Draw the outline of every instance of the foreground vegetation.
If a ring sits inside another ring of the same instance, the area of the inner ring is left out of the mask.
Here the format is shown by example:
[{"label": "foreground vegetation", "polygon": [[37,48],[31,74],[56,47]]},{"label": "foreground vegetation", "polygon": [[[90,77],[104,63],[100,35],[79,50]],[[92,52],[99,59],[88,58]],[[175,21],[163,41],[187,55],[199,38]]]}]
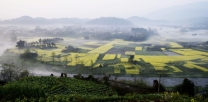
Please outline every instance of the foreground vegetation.
[{"label": "foreground vegetation", "polygon": [[182,95],[177,92],[173,92],[169,93],[167,92],[161,93],[157,93],[139,94],[139,92],[135,93],[127,93],[124,95],[119,95],[120,92],[117,89],[110,86],[104,81],[104,82],[96,80],[93,76],[88,76],[90,77],[85,78],[85,80],[81,79],[80,75],[78,75],[74,77],[76,78],[72,78],[60,77],[61,78],[50,76],[52,77],[42,77],[44,76],[36,77],[27,77],[17,80],[19,81],[10,82],[4,85],[5,86],[0,86],[0,94],[1,102],[9,101],[14,102],[14,101],[19,102],[55,102],[53,101],[62,102],[87,102],[85,101],[92,102],[108,102],[106,101],[113,102],[111,101],[127,102],[131,101],[136,102],[152,102],[150,101],[159,102],[207,102],[208,100],[208,99],[201,96],[202,95],[197,95],[193,97],[191,97],[187,95]]}]

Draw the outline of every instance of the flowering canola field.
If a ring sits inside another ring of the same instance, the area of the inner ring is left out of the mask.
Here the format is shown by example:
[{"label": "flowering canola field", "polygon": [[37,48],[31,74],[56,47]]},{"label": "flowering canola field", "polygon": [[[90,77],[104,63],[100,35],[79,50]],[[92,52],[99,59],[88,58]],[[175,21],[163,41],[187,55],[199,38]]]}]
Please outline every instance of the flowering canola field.
[{"label": "flowering canola field", "polygon": [[[60,52],[65,48],[66,43],[65,41],[63,46],[63,44],[56,44],[58,48],[54,49],[42,49],[34,48],[30,50],[34,51],[33,50],[38,53],[38,56],[37,60],[51,62],[52,60],[52,54],[54,51],[56,56],[54,59],[56,62],[60,61],[64,62],[65,61],[67,62],[67,66],[71,66],[73,67],[77,65],[77,64],[81,64],[85,67],[99,68],[100,64],[102,65],[108,61],[110,66],[113,66],[114,70],[113,68],[114,73],[118,74],[122,72],[123,67],[126,73],[127,74],[139,74],[141,69],[142,68],[149,69],[141,65],[140,66],[141,62],[150,64],[156,72],[157,71],[167,71],[171,69],[172,73],[183,73],[184,68],[188,68],[185,70],[193,69],[197,69],[203,72],[208,72],[208,67],[204,64],[208,64],[208,52],[204,52],[192,49],[186,49],[182,46],[176,42],[172,42],[168,43],[169,49],[164,47],[158,48],[162,50],[158,51],[147,51],[145,50],[149,47],[154,47],[158,45],[146,45],[142,46],[140,45],[136,45],[130,49],[127,48],[125,49],[124,48],[129,46],[132,42],[124,41],[120,39],[115,39],[115,40],[102,44],[95,41],[84,42],[83,45],[89,45],[87,46],[81,46],[76,48],[86,49],[90,51],[83,53],[68,52],[70,53],[64,53]],[[108,53],[106,53],[117,45],[119,45],[119,47],[125,47],[122,49],[123,48],[120,49],[125,51],[122,52]],[[8,50],[9,52],[16,53],[24,53],[25,49],[21,49],[13,48]],[[165,55],[155,54],[158,53],[162,53],[166,51],[172,52],[178,54],[177,56],[173,56],[164,54]],[[134,57],[133,61],[136,61],[135,60],[140,63],[139,64],[135,64],[129,63],[129,59],[130,55],[134,55]],[[175,63],[176,62],[183,62],[183,68],[178,67],[174,64],[169,64],[171,63]],[[90,48],[90,45],[99,46],[96,48]],[[69,42],[71,43],[67,43],[71,45],[74,43]],[[60,54],[60,58],[56,57]],[[102,55],[104,57],[98,57]],[[122,68],[120,67],[123,66]]]}]

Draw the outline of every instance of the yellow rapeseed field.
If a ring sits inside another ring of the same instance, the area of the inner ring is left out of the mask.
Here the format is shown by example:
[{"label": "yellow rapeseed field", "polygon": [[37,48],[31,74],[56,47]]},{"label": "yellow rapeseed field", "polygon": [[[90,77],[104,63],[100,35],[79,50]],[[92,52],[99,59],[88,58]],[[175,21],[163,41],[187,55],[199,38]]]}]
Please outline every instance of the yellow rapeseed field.
[{"label": "yellow rapeseed field", "polygon": [[133,51],[127,51],[126,50],[125,55],[135,55],[135,52]]},{"label": "yellow rapeseed field", "polygon": [[162,51],[165,51],[165,48],[161,48]]},{"label": "yellow rapeseed field", "polygon": [[79,56],[77,53],[76,55],[72,54],[71,56],[72,62],[71,62],[67,65],[74,66],[77,64],[84,64],[84,66],[92,66],[92,64],[94,64],[96,62],[99,55],[100,54],[86,54],[86,56]]},{"label": "yellow rapeseed field", "polygon": [[113,44],[117,43],[114,41],[112,41],[108,43],[99,47],[92,50],[87,53],[93,53],[102,54],[106,52],[112,48],[113,48]]},{"label": "yellow rapeseed field", "polygon": [[121,58],[121,54],[117,54],[117,58]]},{"label": "yellow rapeseed field", "polygon": [[117,54],[106,54],[102,60],[111,60],[115,59],[116,55]]},{"label": "yellow rapeseed field", "polygon": [[142,50],[142,47],[136,47],[135,50]]},{"label": "yellow rapeseed field", "polygon": [[120,58],[121,62],[128,62],[128,58]]},{"label": "yellow rapeseed field", "polygon": [[123,67],[124,66],[126,73],[127,74],[139,74],[139,70],[140,66],[138,65],[136,65],[128,63],[122,63]]},{"label": "yellow rapeseed field", "polygon": [[182,48],[184,47],[175,42],[171,42],[170,44],[171,48]]},{"label": "yellow rapeseed field", "polygon": [[208,68],[205,68],[191,63],[186,63],[184,66],[188,68],[192,68],[191,69],[195,68],[201,70],[205,72],[208,72]]}]

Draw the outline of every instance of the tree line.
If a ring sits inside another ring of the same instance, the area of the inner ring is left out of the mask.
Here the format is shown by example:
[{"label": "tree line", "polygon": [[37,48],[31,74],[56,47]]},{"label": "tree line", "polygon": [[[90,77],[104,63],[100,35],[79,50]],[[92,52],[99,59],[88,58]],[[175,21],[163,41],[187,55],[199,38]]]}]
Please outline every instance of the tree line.
[{"label": "tree line", "polygon": [[61,38],[49,38],[41,39],[41,37],[38,41],[28,42],[21,40],[20,40],[15,44],[17,44],[16,47],[20,49],[22,48],[35,47],[36,44],[36,47],[47,48],[51,48],[56,47],[56,44],[54,43],[62,41],[65,39]]},{"label": "tree line", "polygon": [[118,39],[122,39],[128,41],[143,41],[147,40],[150,36],[158,34],[156,33],[158,32],[154,29],[149,28],[148,30],[143,28],[133,28],[132,27],[131,32],[121,33],[117,33],[113,34],[115,33],[105,32],[92,34],[91,36],[86,36],[86,34],[84,38],[87,39],[93,38],[96,39],[105,40]]}]

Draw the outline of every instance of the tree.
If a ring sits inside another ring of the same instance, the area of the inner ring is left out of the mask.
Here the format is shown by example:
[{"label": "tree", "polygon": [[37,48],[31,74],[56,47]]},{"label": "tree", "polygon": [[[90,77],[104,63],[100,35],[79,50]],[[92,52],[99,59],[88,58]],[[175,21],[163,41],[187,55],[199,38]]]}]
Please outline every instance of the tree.
[{"label": "tree", "polygon": [[21,71],[21,69],[12,63],[4,63],[2,66],[3,69],[1,71],[1,76],[4,81],[10,81],[10,82],[14,80],[19,79],[19,74]]},{"label": "tree", "polygon": [[16,47],[20,48],[18,49],[24,48],[25,41],[20,40],[19,42],[18,40]]},{"label": "tree", "polygon": [[56,45],[53,41],[51,44],[51,47],[56,47]]},{"label": "tree", "polygon": [[133,63],[134,55],[130,55],[128,62]]},{"label": "tree", "polygon": [[53,47],[51,45],[51,43],[47,43],[47,47],[49,48]]},{"label": "tree", "polygon": [[78,59],[78,55],[76,53],[75,57],[76,61],[76,67],[77,69]]},{"label": "tree", "polygon": [[91,69],[93,66],[93,60],[91,60],[91,64],[90,62],[91,65]]},{"label": "tree", "polygon": [[101,68],[103,67],[100,63],[99,68],[100,66],[100,75],[101,73]]},{"label": "tree", "polygon": [[136,65],[138,61],[136,60],[134,60],[133,64],[134,62],[134,65]]},{"label": "tree", "polygon": [[39,56],[38,55],[37,53],[33,53],[28,49],[24,51],[24,53],[20,55],[21,58],[28,59],[34,59]]},{"label": "tree", "polygon": [[92,74],[93,72],[93,60],[90,61],[90,66],[91,68],[89,69],[92,69]]},{"label": "tree", "polygon": [[208,41],[206,41],[205,44],[208,44]]},{"label": "tree", "polygon": [[42,41],[40,37],[39,42],[41,46],[41,43]]},{"label": "tree", "polygon": [[102,79],[104,82],[104,84],[108,86],[109,84],[110,86],[110,82],[109,82],[111,75],[110,77],[110,73],[109,75],[105,75]]},{"label": "tree", "polygon": [[52,52],[52,58],[53,64],[54,66],[55,56],[56,55],[55,52]]},{"label": "tree", "polygon": [[67,56],[64,56],[65,65],[67,65],[68,61],[68,60]]},{"label": "tree", "polygon": [[60,65],[61,65],[61,58],[60,60],[61,57],[59,53],[58,57]]},{"label": "tree", "polygon": [[36,41],[36,45],[38,45],[38,41]]},{"label": "tree", "polygon": [[182,83],[183,84],[176,85],[174,89],[176,91],[177,91],[182,94],[186,94],[190,96],[194,96],[195,88],[195,87],[194,83],[190,80],[186,78],[185,78]]},{"label": "tree", "polygon": [[194,96],[195,87],[194,83],[190,80],[186,78],[183,80],[182,87],[183,91],[182,89],[183,93],[188,94],[190,96]]},{"label": "tree", "polygon": [[204,97],[208,97],[208,86],[207,84],[204,88],[205,94],[203,94]]},{"label": "tree", "polygon": [[28,70],[25,70],[21,72],[20,73],[19,77],[21,78],[28,77],[30,74]]},{"label": "tree", "polygon": [[153,91],[155,92],[159,92],[157,93],[162,92],[166,91],[165,90],[165,87],[161,84],[159,84],[161,83],[156,80],[154,80],[153,83]]},{"label": "tree", "polygon": [[133,28],[132,27],[131,32],[135,33],[146,34],[149,32],[145,29],[143,28]]}]

